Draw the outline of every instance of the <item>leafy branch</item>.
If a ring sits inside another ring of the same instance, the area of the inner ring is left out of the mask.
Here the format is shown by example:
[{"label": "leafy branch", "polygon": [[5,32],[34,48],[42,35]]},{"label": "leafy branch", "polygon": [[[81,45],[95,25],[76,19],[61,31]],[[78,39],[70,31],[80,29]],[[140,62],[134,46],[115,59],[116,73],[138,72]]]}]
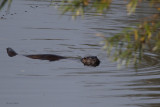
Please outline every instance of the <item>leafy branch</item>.
[{"label": "leafy branch", "polygon": [[12,1],[13,0],[0,0],[0,10],[2,10],[2,9],[7,3],[8,1],[8,9],[7,9],[8,11],[11,5]]}]

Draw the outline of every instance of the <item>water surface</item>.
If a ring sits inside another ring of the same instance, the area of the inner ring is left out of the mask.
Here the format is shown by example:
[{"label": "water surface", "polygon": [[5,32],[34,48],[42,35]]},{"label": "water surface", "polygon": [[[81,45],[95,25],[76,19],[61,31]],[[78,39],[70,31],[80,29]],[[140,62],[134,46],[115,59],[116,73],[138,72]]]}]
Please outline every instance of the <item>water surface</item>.
[{"label": "water surface", "polygon": [[[94,16],[94,13],[87,13],[84,19],[79,18],[75,21],[71,20],[71,16],[67,14],[61,17],[60,13],[56,8],[56,6],[50,6],[50,1],[40,0],[17,0],[12,3],[10,12],[6,13],[4,9],[0,14],[4,18],[0,20],[0,54],[0,68],[1,66],[0,75],[0,106],[5,107],[45,107],[43,106],[52,107],[65,107],[63,106],[72,107],[159,107],[160,92],[159,63],[159,59],[153,55],[146,56],[144,61],[137,70],[133,67],[123,68],[118,71],[116,63],[111,62],[106,56],[106,52],[101,49],[103,47],[99,44],[102,38],[96,37],[96,33],[103,33],[107,36],[112,36],[117,33],[118,33],[124,28],[137,21],[137,19],[151,14],[145,3],[143,6],[145,9],[137,9],[137,14],[127,17],[125,3],[123,0],[114,0],[114,1],[107,15],[103,16]],[[100,67],[89,67],[85,66],[78,60],[62,60],[53,62],[29,59],[22,56],[18,56],[11,58],[6,55],[6,47],[11,47],[21,54],[38,54],[43,53],[63,55],[65,56],[74,57],[93,55],[98,56],[101,61]]]}]

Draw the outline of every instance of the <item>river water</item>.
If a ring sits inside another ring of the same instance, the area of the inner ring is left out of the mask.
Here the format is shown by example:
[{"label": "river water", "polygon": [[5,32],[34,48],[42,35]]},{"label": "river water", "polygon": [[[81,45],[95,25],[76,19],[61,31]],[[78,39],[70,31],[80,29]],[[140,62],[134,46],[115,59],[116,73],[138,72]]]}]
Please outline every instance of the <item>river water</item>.
[{"label": "river water", "polygon": [[[45,0],[14,0],[8,13],[4,8],[0,14],[1,17],[0,22],[0,68],[0,106],[3,107],[74,107],[160,107],[160,73],[159,60],[154,55],[146,56],[146,60],[136,69],[132,67],[117,69],[116,63],[111,62],[109,58],[106,57],[106,52],[102,48],[100,42],[103,39],[94,35],[97,33],[102,33],[109,37],[119,32],[124,28],[137,21],[137,19],[151,14],[153,12],[144,4],[142,4],[143,9],[137,9],[137,14],[127,17],[125,3],[123,0],[115,0],[111,6],[112,7],[105,16],[97,15],[99,16],[94,16],[95,13],[87,13],[83,19],[79,17],[75,20],[71,20],[71,15],[67,14],[62,16],[60,12],[57,8],[58,2],[53,6],[50,6],[50,2]],[[67,59],[53,62],[30,59],[22,56],[8,57],[6,51],[6,47],[10,47],[20,54],[39,54],[41,53],[62,55],[71,57],[75,57],[93,55],[97,56],[102,61],[99,67],[90,67],[84,66],[79,60]]]}]

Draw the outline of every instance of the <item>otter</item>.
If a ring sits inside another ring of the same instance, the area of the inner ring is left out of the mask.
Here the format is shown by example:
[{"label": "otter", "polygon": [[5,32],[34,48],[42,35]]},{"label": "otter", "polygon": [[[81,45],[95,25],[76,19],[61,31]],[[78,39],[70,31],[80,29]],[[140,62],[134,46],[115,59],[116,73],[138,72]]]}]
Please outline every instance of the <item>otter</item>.
[{"label": "otter", "polygon": [[[57,61],[63,59],[71,58],[72,57],[58,56],[60,55],[48,54],[36,54],[34,55],[23,55],[23,56],[33,59],[47,60],[52,61]],[[99,66],[100,62],[100,61],[97,56],[86,56],[88,57],[80,58],[79,57],[80,61],[85,65],[83,66],[93,66],[94,67]],[[18,55],[12,48],[8,48],[6,49],[7,51],[8,56],[13,57],[17,55]]]}]

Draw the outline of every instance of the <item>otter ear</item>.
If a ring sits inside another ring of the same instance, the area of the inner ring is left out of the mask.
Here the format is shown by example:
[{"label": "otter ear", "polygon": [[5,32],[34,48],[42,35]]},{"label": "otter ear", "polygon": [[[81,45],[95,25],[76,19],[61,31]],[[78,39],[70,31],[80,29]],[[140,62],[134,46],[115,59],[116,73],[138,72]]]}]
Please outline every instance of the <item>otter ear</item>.
[{"label": "otter ear", "polygon": [[87,58],[83,57],[85,58],[81,58],[81,61],[85,60]]},{"label": "otter ear", "polygon": [[85,59],[86,59],[86,57],[82,58]]}]

